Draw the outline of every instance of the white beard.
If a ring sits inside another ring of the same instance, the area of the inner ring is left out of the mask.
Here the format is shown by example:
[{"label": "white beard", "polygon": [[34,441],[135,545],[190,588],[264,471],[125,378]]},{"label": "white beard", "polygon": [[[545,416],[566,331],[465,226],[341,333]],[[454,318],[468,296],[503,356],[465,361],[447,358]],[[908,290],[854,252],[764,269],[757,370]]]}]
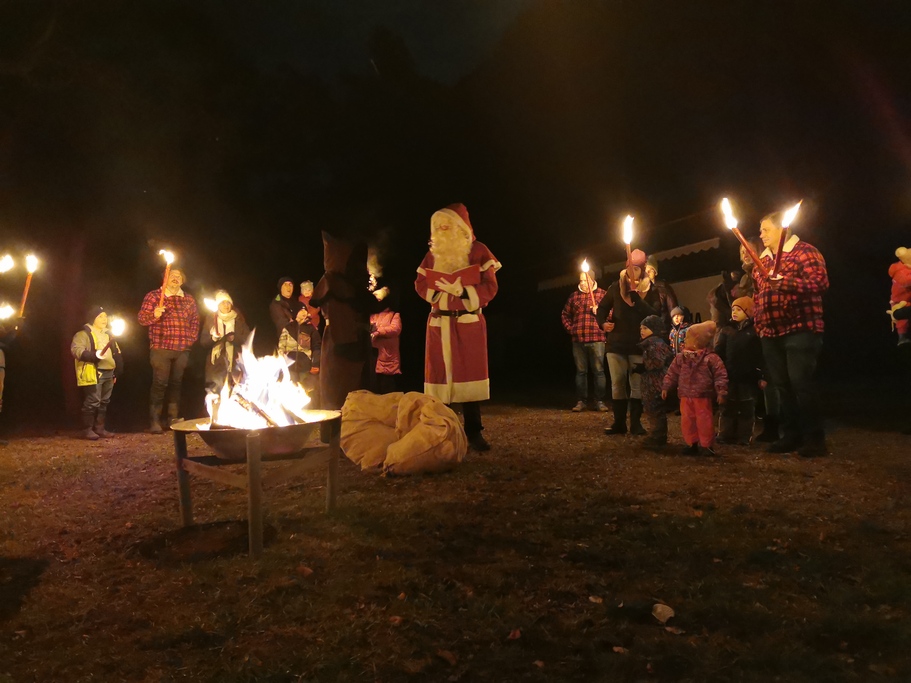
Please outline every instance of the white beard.
[{"label": "white beard", "polygon": [[458,229],[436,231],[431,237],[430,251],[434,258],[434,270],[451,273],[469,266],[469,256],[471,248],[471,239],[469,235]]}]

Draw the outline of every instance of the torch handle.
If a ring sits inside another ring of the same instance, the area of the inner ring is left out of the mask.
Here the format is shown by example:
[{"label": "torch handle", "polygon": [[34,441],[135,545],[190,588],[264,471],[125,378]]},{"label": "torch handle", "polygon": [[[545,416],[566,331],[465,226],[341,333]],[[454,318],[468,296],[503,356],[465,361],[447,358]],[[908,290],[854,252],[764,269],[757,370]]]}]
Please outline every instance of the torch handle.
[{"label": "torch handle", "polygon": [[159,301],[159,308],[164,306],[165,290],[169,276],[170,272],[170,263],[167,263],[162,284],[161,293]]},{"label": "torch handle", "polygon": [[789,236],[789,228],[783,228],[781,232],[775,259],[772,271],[773,275],[779,275],[783,251],[783,248]]},{"label": "torch handle", "polygon": [[747,240],[743,236],[738,228],[732,228],[732,231],[746,251],[755,265],[763,274],[767,279],[770,275],[768,270],[762,262],[759,256]]},{"label": "torch handle", "polygon": [[593,308],[597,306],[594,296],[592,288],[592,279],[589,273],[586,271],[585,273],[592,305]]},{"label": "torch handle", "polygon": [[27,297],[29,292],[30,284],[32,277],[32,273],[28,271],[24,287],[19,313],[20,318],[24,317],[24,313]]}]

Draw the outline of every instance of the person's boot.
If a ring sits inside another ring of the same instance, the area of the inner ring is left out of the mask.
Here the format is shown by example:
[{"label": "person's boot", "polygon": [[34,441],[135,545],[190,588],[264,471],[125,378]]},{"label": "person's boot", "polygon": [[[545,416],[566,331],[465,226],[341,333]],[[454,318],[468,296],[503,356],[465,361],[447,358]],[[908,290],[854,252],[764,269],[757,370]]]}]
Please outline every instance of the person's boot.
[{"label": "person's boot", "polygon": [[829,455],[824,433],[808,435],[804,440],[803,445],[798,448],[797,453],[799,457],[807,458],[823,457]]},{"label": "person's boot", "polygon": [[98,434],[97,435],[93,429],[95,418],[94,411],[87,411],[83,410],[82,415],[82,421],[84,429],[83,437],[88,440],[94,441],[100,438]]},{"label": "person's boot", "polygon": [[164,432],[160,421],[161,419],[161,413],[162,405],[159,403],[150,405],[150,427],[149,432],[153,434],[160,434]]},{"label": "person's boot", "polygon": [[604,430],[605,434],[610,435],[622,435],[627,433],[626,417],[628,401],[625,399],[615,399],[612,401],[613,407],[613,424]]},{"label": "person's boot", "polygon": [[779,440],[779,426],[780,424],[777,416],[767,415],[763,421],[763,428],[760,434],[755,437],[755,441],[766,443],[773,443]]},{"label": "person's boot", "polygon": [[753,436],[754,422],[752,418],[741,418],[738,422],[736,433],[736,445],[747,446],[752,444]]},{"label": "person's boot", "polygon": [[169,403],[167,408],[168,418],[168,427],[173,424],[182,420],[182,418],[178,416],[179,408],[178,403]]},{"label": "person's boot", "polygon": [[490,450],[491,448],[490,444],[486,440],[480,432],[468,437],[468,445],[474,450],[480,452],[485,452]]},{"label": "person's boot", "polygon": [[786,433],[782,438],[772,443],[766,448],[766,452],[771,453],[789,453],[797,451],[803,444],[800,436]]},{"label": "person's boot", "polygon": [[641,419],[643,412],[643,405],[641,399],[632,399],[629,401],[630,409],[630,434],[640,436],[648,433],[641,423]]},{"label": "person's boot", "polygon": [[736,442],[737,438],[736,428],[737,426],[733,418],[722,414],[722,415],[719,419],[719,430],[718,443],[727,444],[732,444]]},{"label": "person's boot", "polygon": [[110,438],[114,436],[114,433],[106,430],[105,425],[106,411],[99,410],[95,418],[93,426],[93,430],[96,435],[103,438]]}]

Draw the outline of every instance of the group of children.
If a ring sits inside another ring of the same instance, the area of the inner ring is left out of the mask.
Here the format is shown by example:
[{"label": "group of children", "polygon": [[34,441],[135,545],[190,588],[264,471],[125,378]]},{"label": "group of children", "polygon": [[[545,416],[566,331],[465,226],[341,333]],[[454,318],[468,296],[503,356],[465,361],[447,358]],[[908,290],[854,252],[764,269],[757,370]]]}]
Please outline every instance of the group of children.
[{"label": "group of children", "polygon": [[651,427],[645,446],[658,451],[667,445],[667,415],[668,397],[679,396],[682,434],[685,445],[683,452],[690,455],[715,455],[716,432],[713,405],[716,401],[720,407],[720,443],[748,445],[752,439],[756,397],[763,385],[761,345],[752,322],[753,300],[749,297],[740,297],[732,302],[732,323],[719,330],[712,320],[688,326],[684,309],[676,308],[672,311],[673,330],[665,337],[663,319],[654,315],[646,317],[640,324],[642,360],[642,402]]}]

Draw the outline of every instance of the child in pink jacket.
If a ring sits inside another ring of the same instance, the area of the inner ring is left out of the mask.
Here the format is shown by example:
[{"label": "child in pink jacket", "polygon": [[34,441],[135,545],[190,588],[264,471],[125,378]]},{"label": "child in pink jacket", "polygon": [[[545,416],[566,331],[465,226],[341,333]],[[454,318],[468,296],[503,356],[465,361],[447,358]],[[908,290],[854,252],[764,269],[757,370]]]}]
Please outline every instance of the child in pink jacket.
[{"label": "child in pink jacket", "polygon": [[[396,376],[401,374],[401,364],[399,339],[402,329],[401,319],[399,313],[394,311],[391,305],[387,305],[383,310],[370,316],[370,329],[372,346],[377,350],[375,370],[376,376],[376,393],[383,394],[394,392],[398,390]],[[385,287],[373,293],[378,300],[389,302],[389,289]]]},{"label": "child in pink jacket", "polygon": [[711,349],[716,330],[715,322],[709,321],[689,327],[683,352],[675,357],[664,379],[662,395],[665,399],[669,391],[676,388],[681,401],[681,430],[686,446],[682,453],[692,455],[699,454],[701,445],[703,454],[715,456],[714,443],[715,434],[712,403],[715,398],[719,404],[723,404],[727,395],[728,379],[723,360]]}]

